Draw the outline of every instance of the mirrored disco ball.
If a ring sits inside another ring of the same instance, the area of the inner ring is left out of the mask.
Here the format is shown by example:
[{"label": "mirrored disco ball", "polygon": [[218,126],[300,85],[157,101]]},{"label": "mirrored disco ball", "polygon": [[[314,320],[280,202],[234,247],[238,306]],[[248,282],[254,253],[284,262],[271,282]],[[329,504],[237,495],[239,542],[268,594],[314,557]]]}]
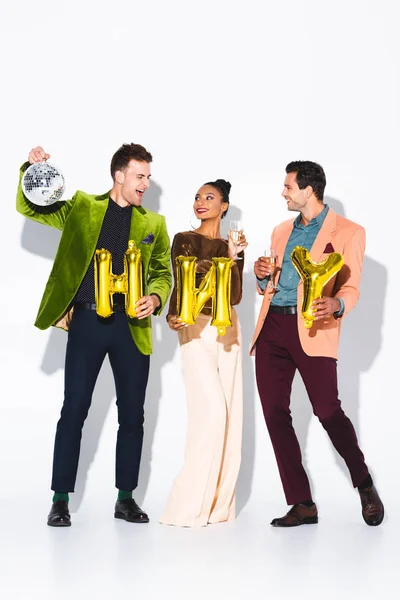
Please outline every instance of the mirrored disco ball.
[{"label": "mirrored disco ball", "polygon": [[25,172],[22,179],[22,189],[27,199],[37,205],[44,206],[50,205],[60,200],[65,190],[65,179],[59,169],[50,163],[46,162],[39,162],[31,165]]}]

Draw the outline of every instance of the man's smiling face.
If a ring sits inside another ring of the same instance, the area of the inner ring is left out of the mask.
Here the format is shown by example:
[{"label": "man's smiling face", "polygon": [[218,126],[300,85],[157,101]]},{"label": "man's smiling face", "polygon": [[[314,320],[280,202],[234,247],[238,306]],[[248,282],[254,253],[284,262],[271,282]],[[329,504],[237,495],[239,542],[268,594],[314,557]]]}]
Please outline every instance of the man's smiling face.
[{"label": "man's smiling face", "polygon": [[281,195],[284,197],[287,203],[287,207],[289,211],[297,211],[299,212],[306,206],[308,199],[312,193],[312,188],[308,187],[304,189],[300,189],[298,185],[295,172],[289,172],[286,176],[284,183],[284,188]]},{"label": "man's smiling face", "polygon": [[151,176],[149,163],[132,159],[129,163],[126,169],[116,172],[116,180],[121,186],[121,194],[124,200],[129,204],[135,206],[141,206],[143,194],[150,185],[150,178]]}]

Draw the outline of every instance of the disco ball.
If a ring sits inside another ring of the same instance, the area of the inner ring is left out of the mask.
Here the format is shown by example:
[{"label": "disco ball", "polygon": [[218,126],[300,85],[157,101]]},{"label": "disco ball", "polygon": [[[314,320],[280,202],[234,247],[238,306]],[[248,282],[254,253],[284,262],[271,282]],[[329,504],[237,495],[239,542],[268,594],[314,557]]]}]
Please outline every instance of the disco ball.
[{"label": "disco ball", "polygon": [[65,190],[65,180],[63,175],[57,167],[47,162],[40,162],[33,164],[26,170],[22,179],[22,186],[23,192],[27,199],[33,203],[40,206],[47,206],[59,201]]}]

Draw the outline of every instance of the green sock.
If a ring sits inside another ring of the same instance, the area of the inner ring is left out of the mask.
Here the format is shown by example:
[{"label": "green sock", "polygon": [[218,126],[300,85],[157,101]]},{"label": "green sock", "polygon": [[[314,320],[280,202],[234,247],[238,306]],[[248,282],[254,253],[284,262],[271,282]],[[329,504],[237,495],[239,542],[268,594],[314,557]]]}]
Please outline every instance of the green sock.
[{"label": "green sock", "polygon": [[132,498],[132,491],[125,491],[119,490],[118,493],[118,499],[119,501]]},{"label": "green sock", "polygon": [[53,496],[53,503],[60,500],[64,500],[67,502],[69,502],[69,494],[67,493],[59,493],[55,492]]}]

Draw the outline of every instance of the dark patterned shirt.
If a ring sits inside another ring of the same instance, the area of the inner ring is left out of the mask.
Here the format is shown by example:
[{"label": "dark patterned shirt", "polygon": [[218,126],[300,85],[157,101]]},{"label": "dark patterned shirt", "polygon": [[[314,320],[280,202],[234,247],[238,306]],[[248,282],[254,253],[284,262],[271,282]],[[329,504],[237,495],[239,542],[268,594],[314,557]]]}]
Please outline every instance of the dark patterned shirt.
[{"label": "dark patterned shirt", "polygon": [[[112,272],[116,275],[122,274],[124,270],[124,255],[128,247],[129,236],[132,214],[132,206],[121,207],[109,197],[108,205],[99,236],[96,248],[100,249],[104,248],[112,254]],[[77,292],[74,302],[84,302],[95,303],[94,266],[94,261],[92,259],[80,287]],[[124,303],[124,299],[123,294],[114,294],[114,302]]]}]

